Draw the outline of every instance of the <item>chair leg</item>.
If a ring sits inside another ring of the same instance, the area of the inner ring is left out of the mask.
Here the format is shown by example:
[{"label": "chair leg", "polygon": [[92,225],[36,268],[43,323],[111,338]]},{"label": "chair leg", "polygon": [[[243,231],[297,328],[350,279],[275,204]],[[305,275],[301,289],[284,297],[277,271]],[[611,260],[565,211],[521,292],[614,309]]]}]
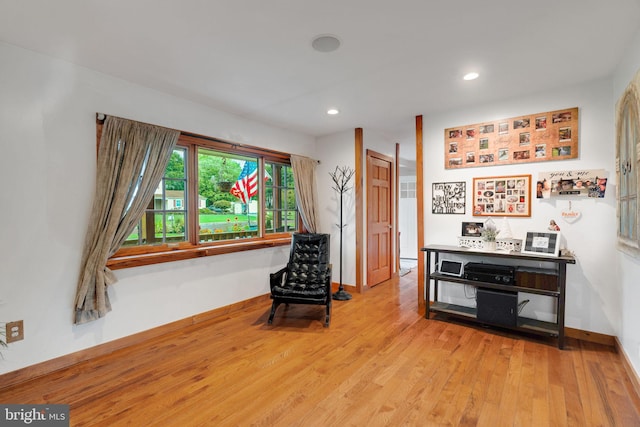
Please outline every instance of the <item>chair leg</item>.
[{"label": "chair leg", "polygon": [[326,310],[324,327],[329,327],[330,321],[330,317],[331,305],[329,302],[326,306]]},{"label": "chair leg", "polygon": [[277,308],[279,304],[279,302],[277,302],[274,300],[272,304],[270,315],[267,323],[271,325],[273,323],[273,319]]}]

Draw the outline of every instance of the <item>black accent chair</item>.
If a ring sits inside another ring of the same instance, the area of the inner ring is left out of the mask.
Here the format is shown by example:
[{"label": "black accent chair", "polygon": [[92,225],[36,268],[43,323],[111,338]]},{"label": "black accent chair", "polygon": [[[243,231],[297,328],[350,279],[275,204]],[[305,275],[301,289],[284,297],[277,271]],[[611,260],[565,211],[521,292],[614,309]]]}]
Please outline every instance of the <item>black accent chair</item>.
[{"label": "black accent chair", "polygon": [[292,236],[290,256],[287,266],[275,273],[270,274],[271,297],[273,301],[268,324],[272,324],[277,307],[282,303],[289,304],[303,304],[326,305],[326,311],[324,327],[328,327],[330,322],[331,303],[332,299],[331,288],[330,243],[330,236],[326,234],[309,234],[297,233]]}]

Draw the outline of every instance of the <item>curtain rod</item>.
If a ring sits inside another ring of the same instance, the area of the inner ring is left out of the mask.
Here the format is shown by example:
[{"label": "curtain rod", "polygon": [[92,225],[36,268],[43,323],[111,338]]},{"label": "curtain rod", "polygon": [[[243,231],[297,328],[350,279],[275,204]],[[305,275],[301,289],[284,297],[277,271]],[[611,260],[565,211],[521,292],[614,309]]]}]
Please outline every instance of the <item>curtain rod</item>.
[{"label": "curtain rod", "polygon": [[[177,129],[172,129],[177,131],[186,136],[195,137],[229,145],[232,148],[239,148],[257,149],[278,155],[282,156],[285,155],[290,155],[290,153],[286,153],[275,150],[270,149],[261,147],[255,147],[238,143],[227,141],[222,139],[184,131]],[[98,112],[96,114],[96,121],[100,124],[104,124],[105,119],[106,121],[107,114]],[[114,117],[123,118],[121,119],[134,121],[134,120],[111,115]],[[320,160],[316,160],[317,163],[320,164]],[[139,123],[148,123],[136,121]]]}]

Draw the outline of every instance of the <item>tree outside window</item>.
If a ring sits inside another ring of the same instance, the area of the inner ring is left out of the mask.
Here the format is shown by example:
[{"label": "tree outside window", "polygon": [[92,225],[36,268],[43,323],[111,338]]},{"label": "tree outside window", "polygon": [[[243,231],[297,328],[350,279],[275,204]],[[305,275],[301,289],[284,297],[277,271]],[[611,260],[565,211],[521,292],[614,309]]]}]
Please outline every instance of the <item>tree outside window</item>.
[{"label": "tree outside window", "polygon": [[299,229],[299,216],[296,208],[294,183],[291,165],[282,161],[275,161],[261,154],[259,149],[253,149],[248,153],[241,152],[235,153],[224,145],[218,144],[222,149],[194,143],[194,137],[185,141],[181,138],[170,159],[164,176],[137,227],[129,236],[117,256],[127,254],[127,248],[139,248],[135,253],[144,253],[146,247],[153,253],[164,248],[186,248],[207,245],[233,244],[237,242],[287,235]]}]

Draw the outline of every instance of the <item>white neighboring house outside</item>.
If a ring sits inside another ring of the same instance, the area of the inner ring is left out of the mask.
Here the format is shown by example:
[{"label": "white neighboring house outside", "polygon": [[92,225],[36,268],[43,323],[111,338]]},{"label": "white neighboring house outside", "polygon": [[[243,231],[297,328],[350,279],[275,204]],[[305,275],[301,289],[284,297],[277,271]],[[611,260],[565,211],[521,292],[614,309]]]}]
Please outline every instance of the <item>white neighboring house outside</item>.
[{"label": "white neighboring house outside", "polygon": [[[185,191],[181,190],[165,190],[165,205],[164,210],[185,210]],[[159,187],[154,194],[154,209],[161,210],[162,208],[162,192]],[[206,208],[206,198],[199,195],[198,208]]]}]

